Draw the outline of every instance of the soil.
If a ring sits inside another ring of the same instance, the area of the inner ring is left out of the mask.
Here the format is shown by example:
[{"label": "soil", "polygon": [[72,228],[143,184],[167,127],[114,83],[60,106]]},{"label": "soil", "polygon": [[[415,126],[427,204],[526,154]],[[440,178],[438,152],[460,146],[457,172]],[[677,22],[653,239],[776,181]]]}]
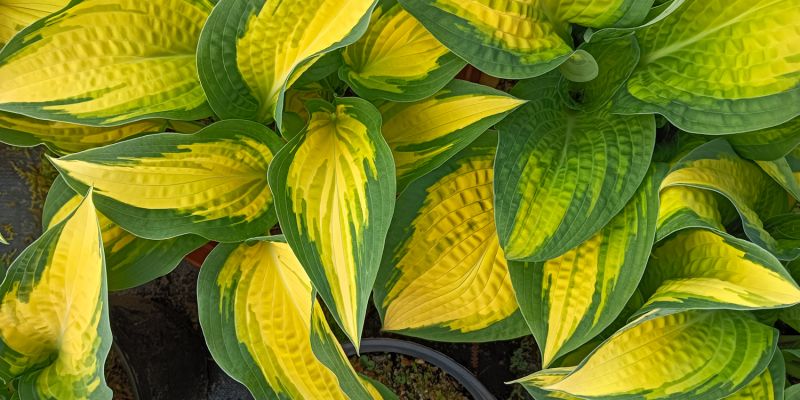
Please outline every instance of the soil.
[{"label": "soil", "polygon": [[117,346],[113,346],[106,360],[105,367],[105,377],[107,385],[113,390],[114,400],[137,400],[135,393],[136,388],[134,379],[131,371],[124,356]]},{"label": "soil", "polygon": [[472,399],[464,388],[456,381],[439,368],[428,363],[421,359],[409,357],[397,354],[385,354],[377,353],[363,355],[359,357],[351,357],[351,361],[357,372],[381,382],[398,395],[399,399],[418,400],[467,400]]}]

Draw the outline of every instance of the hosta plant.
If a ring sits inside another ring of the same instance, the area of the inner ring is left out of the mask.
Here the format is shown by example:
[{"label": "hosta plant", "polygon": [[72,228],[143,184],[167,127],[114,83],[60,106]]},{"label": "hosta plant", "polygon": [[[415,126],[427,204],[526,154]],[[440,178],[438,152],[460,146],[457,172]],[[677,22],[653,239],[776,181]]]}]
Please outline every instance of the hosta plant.
[{"label": "hosta plant", "polygon": [[[385,331],[434,341],[479,342],[533,336],[540,350],[542,369],[508,384],[522,385],[535,399],[794,399],[800,389],[784,387],[798,379],[800,304],[800,211],[800,3],[796,0],[564,0],[518,1],[458,0],[0,0],[0,141],[17,146],[45,145],[58,174],[43,210],[43,234],[10,265],[0,288],[0,399],[106,399],[112,397],[102,370],[110,345],[108,292],[139,286],[171,271],[184,256],[210,241],[218,243],[201,268],[197,289],[200,320],[208,348],[219,365],[260,399],[396,399],[389,389],[356,373],[341,347],[342,339],[359,348],[368,308],[374,304]],[[464,69],[483,72],[473,83],[455,78]]]}]

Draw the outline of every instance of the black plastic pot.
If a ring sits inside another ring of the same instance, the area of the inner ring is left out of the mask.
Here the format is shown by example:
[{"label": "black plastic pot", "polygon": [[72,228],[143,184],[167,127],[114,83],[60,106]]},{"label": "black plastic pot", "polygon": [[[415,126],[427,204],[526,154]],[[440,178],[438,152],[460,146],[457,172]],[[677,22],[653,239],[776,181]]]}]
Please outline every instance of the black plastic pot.
[{"label": "black plastic pot", "polygon": [[[418,343],[394,339],[381,338],[362,339],[360,354],[379,353],[394,353],[421,359],[441,369],[461,384],[475,400],[496,400],[495,396],[491,394],[481,382],[468,370],[460,364],[444,354]],[[349,358],[357,355],[353,344],[345,343],[342,347]]]}]

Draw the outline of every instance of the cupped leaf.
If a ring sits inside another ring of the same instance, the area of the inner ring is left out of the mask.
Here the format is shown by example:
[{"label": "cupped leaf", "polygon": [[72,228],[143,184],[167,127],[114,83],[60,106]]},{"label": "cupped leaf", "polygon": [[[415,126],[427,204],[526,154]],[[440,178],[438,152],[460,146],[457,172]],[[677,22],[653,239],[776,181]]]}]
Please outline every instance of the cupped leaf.
[{"label": "cupped leaf", "polygon": [[754,161],[758,166],[796,200],[800,200],[800,175],[796,175],[793,170],[792,165],[786,157],[782,157],[771,161]]},{"label": "cupped leaf", "polygon": [[647,172],[655,141],[655,123],[652,115],[622,116],[609,114],[604,111],[582,112],[569,109],[562,102],[558,94],[558,75],[551,75],[519,83],[511,93],[531,101],[498,124],[500,138],[496,164],[495,207],[497,230],[507,258],[515,260],[544,261],[558,256],[588,239],[620,211],[633,195]]},{"label": "cupped leaf", "polygon": [[766,369],[745,386],[733,394],[724,398],[724,400],[779,400],[784,399],[784,389],[786,378],[784,359],[780,350],[776,350],[770,363]]},{"label": "cupped leaf", "polygon": [[38,0],[34,2],[27,0],[3,0],[0,4],[0,47],[7,43],[17,32],[28,26],[37,20],[57,11],[65,6],[70,2],[67,0]]},{"label": "cupped leaf", "polygon": [[654,167],[630,202],[606,226],[585,242],[558,257],[542,263],[510,262],[511,279],[523,314],[535,337],[543,358],[543,366],[547,367],[557,358],[581,346],[596,336],[612,323],[620,313],[635,290],[643,274],[655,235],[658,204],[658,185],[666,167]]},{"label": "cupped leaf", "polygon": [[800,20],[800,9],[794,0],[754,0],[712,1],[691,0],[685,2],[667,16],[636,31],[641,51],[640,61],[614,102],[614,111],[622,113],[661,113],[682,130],[703,134],[729,134],[768,128],[785,122],[800,114],[800,32],[793,21]]},{"label": "cupped leaf", "polygon": [[200,32],[213,4],[206,0],[160,0],[149,2],[130,0],[85,0],[71,2],[69,6],[36,22],[16,35],[0,52],[0,110],[22,114],[41,119],[102,126],[116,125],[148,118],[158,117],[189,120],[204,118],[211,114],[197,76],[195,54]]},{"label": "cupped leaf", "polygon": [[706,400],[716,400],[732,394],[744,387],[766,369],[776,349],[778,331],[760,323],[747,313],[725,310],[692,310],[676,313],[653,312],[633,321],[604,342],[579,365],[561,380],[556,373],[547,380],[523,378],[518,382],[530,390],[543,391],[586,399],[660,399],[664,398]]},{"label": "cupped leaf", "polygon": [[583,83],[597,79],[599,72],[599,66],[592,54],[583,49],[578,49],[572,53],[572,55],[559,66],[559,70],[564,78],[570,81],[578,83]]},{"label": "cupped leaf", "polygon": [[186,234],[196,234],[215,241],[238,241],[265,234],[276,221],[273,205],[273,197],[267,182],[267,170],[273,156],[283,145],[276,134],[262,125],[248,121],[233,120],[216,122],[195,134],[178,134],[170,133],[149,135],[51,160],[69,185],[78,191],[85,191],[88,186],[94,186],[98,210],[120,227],[140,237],[154,240],[167,239]]},{"label": "cupped leaf", "polygon": [[764,129],[727,136],[726,138],[740,156],[753,160],[771,161],[785,156],[800,144],[800,118],[795,118],[790,121],[780,125]]},{"label": "cupped leaf", "polygon": [[[698,147],[678,162],[662,183],[662,188],[674,186],[688,186],[716,192],[727,198],[735,207],[741,216],[743,229],[748,238],[756,244],[769,250],[781,259],[794,259],[800,250],[793,248],[782,248],[764,228],[762,220],[770,217],[788,212],[792,203],[783,188],[765,173],[753,162],[739,158],[728,143],[722,139],[717,139]],[[786,179],[795,179],[789,175]]]},{"label": "cupped leaf", "polygon": [[603,107],[609,102],[616,91],[623,85],[635,66],[639,58],[639,47],[634,35],[630,33],[619,38],[603,39],[598,36],[580,46],[578,50],[587,52],[592,55],[598,68],[597,77],[584,82],[579,82],[562,77],[559,83],[559,90],[566,103],[571,107],[580,110],[595,111]]},{"label": "cupped leaf", "polygon": [[17,380],[17,394],[19,399],[111,399],[112,393],[106,385],[103,371],[105,359],[111,345],[103,250],[95,209],[90,195],[63,221],[50,228],[13,262],[0,288],[0,384]]},{"label": "cupped leaf", "polygon": [[715,192],[688,186],[672,186],[661,189],[659,197],[660,203],[657,220],[657,228],[656,241],[660,241],[676,231],[688,228],[704,228],[724,232],[725,230],[719,208],[719,195]]},{"label": "cupped leaf", "polygon": [[383,122],[381,129],[384,137],[392,150],[397,170],[398,191],[402,191],[409,183],[433,170],[467,146],[483,132],[503,119],[513,110],[526,102],[503,92],[481,85],[455,79],[433,96],[422,101],[401,103],[387,102],[380,106]]},{"label": "cupped leaf", "polygon": [[481,341],[507,339],[524,335],[528,332],[517,305],[506,260],[500,247],[494,224],[493,205],[493,167],[497,141],[497,133],[488,132],[437,169],[411,184],[398,199],[398,205],[387,240],[379,276],[375,286],[374,299],[382,319],[384,330],[435,340],[456,341]]},{"label": "cupped leaf", "polygon": [[800,289],[790,275],[776,258],[766,250],[748,241],[736,238],[726,234],[702,229],[687,229],[679,232],[654,249],[639,288],[647,301],[639,313],[643,314],[653,309],[762,309],[788,307],[800,302]]},{"label": "cupped leaf", "polygon": [[339,71],[339,75],[359,96],[369,99],[384,99],[394,101],[414,101],[423,99],[432,95],[447,84],[467,63],[451,52],[432,35],[412,16],[393,0],[380,2],[373,13],[369,28],[360,40],[344,49],[342,53],[344,64]]},{"label": "cupped leaf", "polygon": [[[213,250],[201,269],[198,284],[198,306],[200,323],[210,352],[222,369],[232,377],[246,386],[257,399],[381,399],[376,389],[361,380],[346,361],[346,357],[326,322],[322,309],[315,301],[312,283],[289,245],[273,239],[258,239],[249,243],[220,245]],[[346,362],[327,365],[317,355],[318,351]]]},{"label": "cupped leaf", "polygon": [[356,41],[366,29],[375,0],[311,0],[300,3],[294,1],[238,0],[221,0],[210,15],[201,36],[198,48],[197,60],[201,83],[216,114],[225,119],[240,118],[263,122],[275,121],[281,126],[285,90],[324,53],[343,47]]},{"label": "cupped leaf", "polygon": [[320,99],[330,101],[334,98],[333,93],[318,83],[313,83],[303,87],[291,88],[286,91],[281,130],[281,135],[285,138],[290,139],[300,133],[305,127],[308,122],[310,116],[306,108],[305,104],[308,100],[315,99]]},{"label": "cupped leaf", "polygon": [[61,122],[39,120],[16,114],[0,112],[0,142],[16,146],[34,146],[43,144],[56,154],[68,154],[106,145],[147,133],[165,132],[169,121],[159,119],[151,120],[144,120],[120,126],[110,127],[94,127]]},{"label": "cupped leaf", "polygon": [[305,130],[296,136],[277,154],[269,171],[269,184],[275,194],[275,205],[282,230],[332,314],[352,342],[358,347],[369,297],[378,272],[385,239],[394,209],[395,199],[394,165],[390,150],[380,133],[381,118],[377,109],[365,100],[354,98],[337,98],[334,105],[317,99],[307,102],[310,120]]},{"label": "cupped leaf", "polygon": [[[137,237],[121,228],[98,211],[97,215],[102,236],[105,257],[108,289],[112,291],[127,289],[145,284],[172,271],[185,256],[208,241],[204,238],[194,235],[186,235],[159,241],[145,239]],[[74,210],[83,198],[66,184],[62,178],[57,177],[50,189],[43,208],[42,225],[45,230],[59,223]]]},{"label": "cupped leaf", "polygon": [[529,1],[443,0],[399,0],[405,9],[413,15],[440,41],[456,54],[487,74],[503,78],[528,78],[541,75],[555,68],[569,58],[573,52],[570,34],[570,23],[597,28],[612,26],[631,26],[642,22],[653,1],[613,0],[565,1],[559,0]]}]

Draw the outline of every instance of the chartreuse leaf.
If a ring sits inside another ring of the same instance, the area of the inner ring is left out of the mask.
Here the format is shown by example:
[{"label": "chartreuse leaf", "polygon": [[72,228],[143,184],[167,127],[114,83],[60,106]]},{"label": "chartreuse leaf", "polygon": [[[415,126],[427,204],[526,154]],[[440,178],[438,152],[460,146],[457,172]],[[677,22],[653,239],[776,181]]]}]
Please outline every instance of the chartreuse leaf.
[{"label": "chartreuse leaf", "polygon": [[522,385],[535,400],[556,400],[560,399],[571,400],[578,400],[579,398],[562,392],[550,391],[542,388],[559,382],[574,371],[575,367],[559,367],[557,368],[551,368],[543,369],[525,377],[508,383],[511,384],[517,383]]},{"label": "chartreuse leaf", "polygon": [[[98,220],[102,235],[106,265],[108,289],[114,291],[139,286],[171,272],[185,256],[208,241],[204,238],[194,235],[186,235],[160,241],[148,240],[134,236],[121,228],[98,211]],[[42,223],[45,230],[57,224],[73,211],[83,198],[66,184],[62,178],[58,177],[50,188],[43,209]]]},{"label": "chartreuse leaf", "polygon": [[771,161],[785,156],[800,144],[800,118],[795,118],[790,121],[774,127],[727,136],[726,138],[740,156],[752,160]]},{"label": "chartreuse leaf", "polygon": [[53,151],[59,154],[69,154],[113,143],[135,136],[147,133],[164,132],[169,122],[161,119],[137,121],[126,125],[111,127],[94,127],[61,122],[39,120],[16,114],[0,112],[0,142],[18,146],[34,146],[43,144]]},{"label": "chartreuse leaf", "polygon": [[624,113],[661,113],[682,130],[704,134],[730,134],[768,128],[785,122],[800,114],[800,75],[797,71],[800,64],[800,32],[794,22],[800,19],[800,9],[794,0],[753,0],[711,1],[689,0],[665,17],[636,31],[641,53],[640,61],[621,91],[616,94],[614,111]]},{"label": "chartreuse leaf", "polygon": [[493,167],[497,141],[496,132],[488,132],[433,172],[414,182],[401,194],[387,240],[379,276],[375,286],[374,299],[382,319],[384,330],[435,340],[451,341],[485,341],[520,337],[528,332],[517,305],[506,260],[500,247],[494,224],[493,205]]},{"label": "chartreuse leaf", "polygon": [[[198,298],[199,318],[208,347],[215,360],[226,373],[247,386],[256,399],[380,399],[377,389],[360,379],[346,360],[344,353],[326,323],[321,306],[315,302],[312,284],[299,261],[288,244],[267,238],[239,244],[223,244],[213,250],[201,269],[198,284]],[[324,352],[328,356],[334,355],[343,362],[327,365],[315,356],[316,352]]]},{"label": "chartreuse leaf", "polygon": [[796,147],[785,155],[770,161],[756,161],[763,171],[769,175],[796,200],[800,201],[800,147]]},{"label": "chartreuse leaf", "polygon": [[6,239],[2,236],[2,233],[0,233],[0,244],[4,244],[7,245],[8,243]]},{"label": "chartreuse leaf", "polygon": [[468,145],[487,129],[500,121],[513,110],[526,102],[500,91],[481,85],[455,79],[433,96],[421,101],[400,103],[386,102],[380,106],[383,122],[381,129],[384,137],[392,150],[397,170],[398,191],[402,191],[412,181],[436,168]]},{"label": "chartreuse leaf", "polygon": [[588,239],[620,211],[632,196],[646,174],[652,154],[655,138],[655,123],[652,115],[622,116],[609,114],[604,111],[582,112],[569,109],[562,102],[558,94],[558,74],[549,74],[536,79],[520,82],[511,93],[531,101],[498,124],[500,139],[496,163],[495,210],[498,233],[507,258],[517,260],[544,261],[560,255]]},{"label": "chartreuse leaf", "polygon": [[250,121],[233,120],[217,122],[194,134],[154,134],[51,160],[69,185],[80,192],[91,186],[95,187],[96,202],[99,210],[122,228],[140,237],[156,240],[167,239],[186,234],[196,234],[215,241],[238,241],[265,234],[276,221],[273,205],[273,198],[267,182],[267,169],[273,157],[282,144],[276,134],[262,125]]},{"label": "chartreuse leaf", "polygon": [[504,78],[528,78],[544,74],[567,60],[573,52],[570,34],[570,23],[597,28],[613,26],[631,26],[640,23],[649,11],[653,1],[614,0],[548,0],[535,2],[526,1],[452,0],[399,0],[405,9],[417,18],[435,37],[463,59],[489,75]]},{"label": "chartreuse leaf", "polygon": [[100,126],[116,125],[152,117],[192,120],[206,117],[211,114],[197,76],[195,54],[200,32],[213,4],[207,0],[158,0],[145,2],[134,0],[86,0],[71,2],[69,6],[36,22],[16,35],[0,52],[0,110],[27,115],[35,118]]},{"label": "chartreuse leaf", "polygon": [[655,235],[658,204],[658,186],[666,166],[653,167],[630,202],[607,225],[588,240],[558,257],[542,263],[510,262],[511,279],[523,314],[535,337],[543,358],[543,366],[547,367],[556,359],[586,343],[600,333],[616,319],[635,290],[644,271]]},{"label": "chartreuse leaf", "polygon": [[50,228],[13,262],[0,288],[0,383],[17,380],[17,391],[20,399],[111,399],[112,393],[105,383],[103,366],[111,344],[102,242],[92,199],[89,195],[66,219]]},{"label": "chartreuse leaf", "polygon": [[666,398],[704,400],[716,400],[732,394],[744,387],[765,370],[775,352],[778,331],[760,323],[747,313],[727,310],[690,310],[676,313],[652,312],[633,321],[605,341],[572,371],[568,369],[546,370],[517,381],[533,394],[548,392],[552,398],[611,399],[659,399]]},{"label": "chartreuse leaf", "polygon": [[289,139],[295,136],[303,130],[309,119],[309,114],[304,104],[311,99],[315,99],[332,100],[334,96],[331,92],[318,83],[312,83],[304,87],[296,88],[291,88],[286,91],[281,131],[282,136]]},{"label": "chartreuse leaf", "polygon": [[676,186],[662,188],[659,196],[660,202],[657,223],[656,241],[660,241],[676,231],[692,227],[716,230],[721,232],[725,231],[719,209],[719,195],[715,192],[688,186]]},{"label": "chartreuse leaf", "polygon": [[282,230],[335,319],[353,343],[358,347],[368,301],[379,267],[385,239],[394,209],[395,197],[394,165],[390,150],[380,133],[381,118],[377,109],[365,100],[356,98],[339,98],[332,104],[317,99],[307,102],[310,120],[305,130],[296,136],[277,154],[269,171],[269,184],[275,194],[275,205]]},{"label": "chartreuse leaf", "polygon": [[787,157],[783,157],[770,161],[754,161],[758,166],[796,200],[800,199],[800,183],[797,178]]},{"label": "chartreuse leaf", "polygon": [[639,312],[644,313],[653,309],[698,309],[702,308],[751,309],[763,309],[788,307],[800,302],[800,289],[779,261],[767,251],[751,242],[733,237],[724,233],[700,229],[686,229],[665,240],[653,251],[639,288],[647,301]]},{"label": "chartreuse leaf", "polygon": [[0,47],[7,43],[16,33],[39,19],[44,17],[66,6],[70,2],[67,0],[42,0],[34,2],[26,0],[3,0],[0,4]]},{"label": "chartreuse leaf", "polygon": [[446,48],[411,15],[393,0],[379,2],[372,14],[371,23],[363,37],[355,43],[345,48],[342,53],[344,64],[339,71],[339,75],[359,96],[369,99],[385,99],[395,101],[416,101],[431,96],[445,85],[465,66],[465,62]]},{"label": "chartreuse leaf", "polygon": [[[753,162],[739,158],[728,143],[722,139],[717,139],[700,146],[681,159],[662,183],[662,188],[674,186],[687,186],[716,192],[727,198],[735,206],[741,217],[744,232],[751,241],[771,251],[780,259],[794,259],[800,250],[793,248],[785,248],[775,241],[764,228],[762,220],[770,217],[788,212],[792,203],[783,188],[765,173]],[[784,179],[791,180],[795,179],[790,175]]]},{"label": "chartreuse leaf", "polygon": [[784,388],[786,380],[786,375],[784,361],[781,350],[776,350],[770,363],[767,368],[746,385],[731,395],[724,398],[726,400],[780,400],[784,399]]},{"label": "chartreuse leaf", "polygon": [[356,41],[366,29],[375,0],[309,0],[305,2],[265,0],[221,0],[213,10],[202,33],[198,49],[198,64],[200,79],[214,111],[222,118],[240,118],[263,122],[275,121],[281,126],[285,90],[324,53],[343,47]]}]

